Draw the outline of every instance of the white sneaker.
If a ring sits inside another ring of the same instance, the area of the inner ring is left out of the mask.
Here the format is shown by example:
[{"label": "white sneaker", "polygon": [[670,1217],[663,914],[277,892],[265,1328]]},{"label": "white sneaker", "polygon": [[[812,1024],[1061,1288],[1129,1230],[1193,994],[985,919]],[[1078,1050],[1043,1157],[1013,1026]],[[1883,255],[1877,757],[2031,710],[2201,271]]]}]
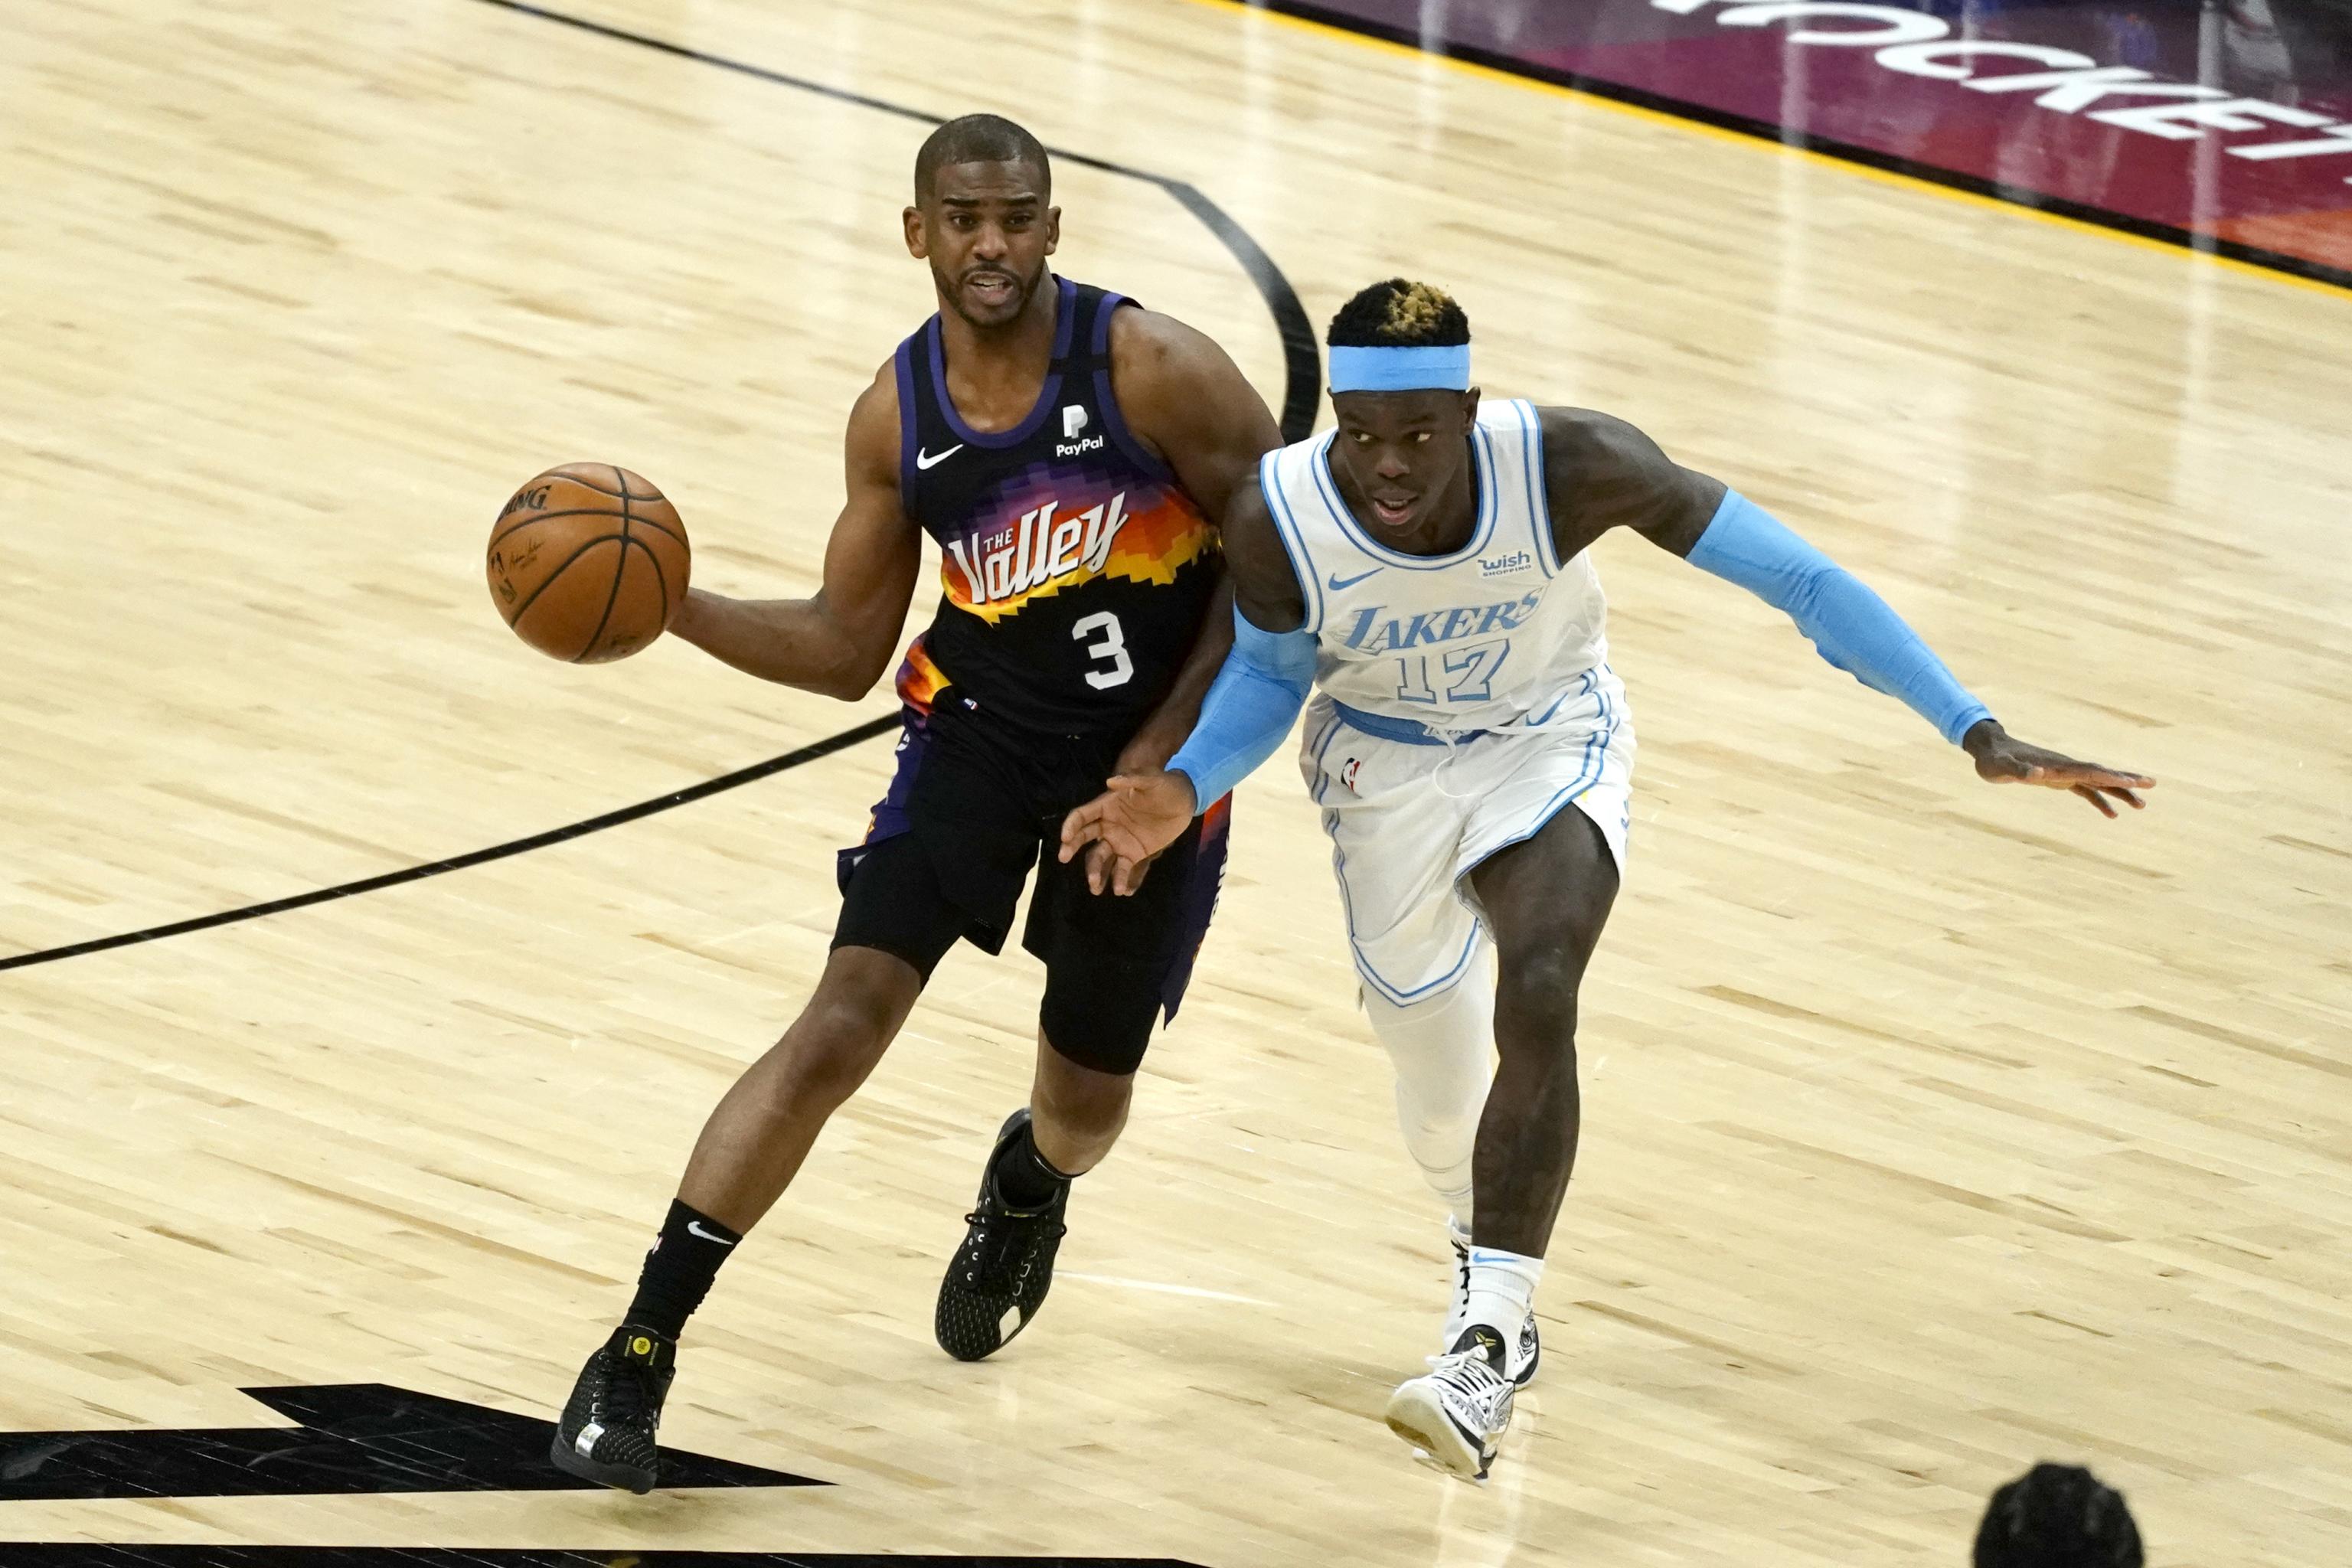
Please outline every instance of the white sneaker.
[{"label": "white sneaker", "polygon": [[[1455,1283],[1452,1305],[1442,1332],[1440,1343],[1449,1348],[1455,1344],[1466,1324],[1471,1240],[1467,1234],[1449,1222],[1449,1237],[1455,1261]],[[1524,1387],[1533,1379],[1540,1360],[1541,1347],[1536,1318],[1531,1309],[1513,1348],[1508,1374],[1517,1387]]]},{"label": "white sneaker", "polygon": [[1482,1323],[1466,1328],[1452,1351],[1432,1359],[1432,1372],[1402,1384],[1391,1396],[1384,1417],[1391,1429],[1412,1446],[1423,1461],[1465,1479],[1484,1480],[1512,1415],[1517,1386],[1505,1373],[1507,1351],[1495,1331]]}]

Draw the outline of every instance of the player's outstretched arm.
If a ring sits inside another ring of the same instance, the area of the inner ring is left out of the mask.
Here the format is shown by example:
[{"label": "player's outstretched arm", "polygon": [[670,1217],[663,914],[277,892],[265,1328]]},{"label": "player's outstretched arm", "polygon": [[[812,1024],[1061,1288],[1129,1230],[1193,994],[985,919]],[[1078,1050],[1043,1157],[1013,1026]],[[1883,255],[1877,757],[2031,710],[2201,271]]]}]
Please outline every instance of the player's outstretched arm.
[{"label": "player's outstretched arm", "polygon": [[1612,526],[1627,526],[1692,563],[1744,587],[1790,616],[1827,661],[1872,688],[1904,701],[1970,754],[1982,779],[2070,790],[2113,819],[2115,799],[2138,809],[2152,778],[2078,760],[2011,738],[1884,599],[1755,504],[1717,480],[1671,462],[1648,437],[1622,421],[1580,410],[1544,410],[1547,456],[1555,524],[1563,558]]},{"label": "player's outstretched arm", "polygon": [[722,661],[759,678],[852,701],[865,695],[884,674],[897,647],[921,561],[919,531],[904,511],[899,492],[898,414],[895,377],[887,364],[851,410],[846,437],[847,499],[828,539],[821,588],[807,599],[760,601],[735,600],[699,589],[691,590],[669,630]]},{"label": "player's outstretched arm", "polygon": [[1225,523],[1225,543],[1235,595],[1233,646],[1203,702],[1199,722],[1166,767],[1120,773],[1103,795],[1070,812],[1064,824],[1060,854],[1064,862],[1097,843],[1108,852],[1089,854],[1087,876],[1094,891],[1132,892],[1150,859],[1176,839],[1197,813],[1229,791],[1281,745],[1304,702],[1314,678],[1316,638],[1305,629],[1305,599],[1254,479],[1234,498]]}]

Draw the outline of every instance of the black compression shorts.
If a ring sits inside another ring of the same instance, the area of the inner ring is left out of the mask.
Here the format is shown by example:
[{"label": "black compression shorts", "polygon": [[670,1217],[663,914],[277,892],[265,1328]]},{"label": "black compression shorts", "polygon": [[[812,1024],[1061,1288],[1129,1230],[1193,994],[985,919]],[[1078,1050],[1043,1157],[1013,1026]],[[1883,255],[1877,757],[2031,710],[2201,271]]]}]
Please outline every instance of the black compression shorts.
[{"label": "black compression shorts", "polygon": [[1082,861],[1058,861],[1060,826],[1068,810],[1098,794],[1114,768],[1122,739],[1044,734],[1011,727],[971,708],[950,687],[927,712],[908,709],[895,775],[862,845],[842,852],[838,872],[845,902],[833,945],[876,948],[904,959],[926,978],[960,937],[992,953],[1001,951],[1032,868],[1038,876],[1023,943],[1048,970],[1040,1025],[1055,1050],[1080,1066],[1117,1074],[1132,1073],[1140,1063],[1158,1016],[1174,1017],[1214,906],[1223,873],[1228,803],[1221,801],[1152,865],[1139,890],[1127,898],[1088,891]]}]

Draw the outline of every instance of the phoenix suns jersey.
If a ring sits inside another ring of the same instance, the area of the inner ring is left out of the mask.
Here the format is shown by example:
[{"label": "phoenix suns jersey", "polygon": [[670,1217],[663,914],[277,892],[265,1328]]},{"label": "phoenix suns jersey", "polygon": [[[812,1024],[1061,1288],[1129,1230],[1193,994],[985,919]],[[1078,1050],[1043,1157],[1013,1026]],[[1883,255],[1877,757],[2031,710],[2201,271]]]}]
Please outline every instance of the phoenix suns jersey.
[{"label": "phoenix suns jersey", "polygon": [[911,647],[898,681],[902,700],[924,712],[946,686],[977,708],[1027,728],[1066,735],[1129,734],[1164,698],[1199,636],[1213,585],[1214,532],[1168,467],[1129,431],[1112,391],[1109,341],[1113,313],[1132,300],[1057,278],[1058,310],[1052,359],[1035,405],[1013,429],[985,435],[964,423],[948,392],[943,331],[936,315],[899,347],[895,363],[901,417],[901,489],[904,510],[942,549],[942,596],[933,624]]}]

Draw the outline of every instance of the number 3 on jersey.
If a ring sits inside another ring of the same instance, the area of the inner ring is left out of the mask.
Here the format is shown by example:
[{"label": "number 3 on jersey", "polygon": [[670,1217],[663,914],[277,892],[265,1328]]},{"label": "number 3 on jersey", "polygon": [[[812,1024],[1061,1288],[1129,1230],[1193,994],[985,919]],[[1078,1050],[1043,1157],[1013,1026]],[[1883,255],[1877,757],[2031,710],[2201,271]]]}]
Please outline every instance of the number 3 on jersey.
[{"label": "number 3 on jersey", "polygon": [[[1491,700],[1493,678],[1499,672],[1511,647],[1507,638],[1466,647],[1442,656],[1442,669],[1448,681],[1442,701],[1482,701]],[[1430,655],[1399,657],[1399,699],[1433,706],[1442,700],[1433,685]]]},{"label": "number 3 on jersey", "polygon": [[1133,675],[1133,665],[1126,649],[1123,630],[1115,613],[1100,612],[1081,618],[1071,626],[1073,639],[1083,642],[1097,632],[1101,639],[1087,644],[1085,651],[1092,660],[1108,660],[1109,668],[1085,671],[1085,679],[1096,689],[1107,689],[1126,684]]}]

